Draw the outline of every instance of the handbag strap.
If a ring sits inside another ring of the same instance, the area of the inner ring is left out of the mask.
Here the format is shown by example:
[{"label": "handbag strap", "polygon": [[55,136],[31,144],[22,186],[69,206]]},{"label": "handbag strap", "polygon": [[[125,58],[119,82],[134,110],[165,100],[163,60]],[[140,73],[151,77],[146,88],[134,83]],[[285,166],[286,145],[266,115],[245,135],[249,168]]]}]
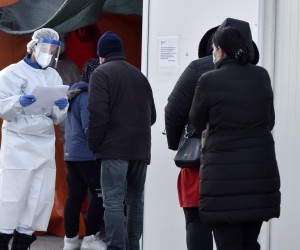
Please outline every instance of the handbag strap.
[{"label": "handbag strap", "polygon": [[186,124],[185,127],[184,138],[187,138],[192,137],[195,132],[195,131],[194,127],[193,129],[190,133],[188,128],[189,124]]}]

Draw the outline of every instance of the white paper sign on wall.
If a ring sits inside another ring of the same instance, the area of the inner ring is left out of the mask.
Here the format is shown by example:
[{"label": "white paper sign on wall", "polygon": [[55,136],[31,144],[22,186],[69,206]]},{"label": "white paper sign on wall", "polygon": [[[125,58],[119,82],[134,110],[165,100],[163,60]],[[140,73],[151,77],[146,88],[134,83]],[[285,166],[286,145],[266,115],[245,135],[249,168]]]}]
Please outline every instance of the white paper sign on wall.
[{"label": "white paper sign on wall", "polygon": [[179,37],[177,36],[162,36],[160,37],[159,38],[159,66],[162,67],[171,67],[178,66],[178,53]]}]

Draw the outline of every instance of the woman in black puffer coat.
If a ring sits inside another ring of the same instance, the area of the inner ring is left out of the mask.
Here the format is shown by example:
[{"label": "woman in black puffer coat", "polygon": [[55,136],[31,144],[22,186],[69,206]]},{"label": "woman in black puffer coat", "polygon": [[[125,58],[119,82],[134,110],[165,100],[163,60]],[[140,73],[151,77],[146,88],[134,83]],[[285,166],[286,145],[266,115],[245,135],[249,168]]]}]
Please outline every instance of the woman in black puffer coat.
[{"label": "woman in black puffer coat", "polygon": [[257,239],[263,221],[280,216],[280,179],[276,159],[273,138],[271,132],[273,128],[275,119],[273,103],[273,94],[269,76],[264,68],[250,64],[250,56],[246,49],[246,44],[241,34],[235,27],[225,27],[221,25],[215,33],[213,40],[213,54],[215,61],[216,69],[202,75],[197,85],[189,117],[193,126],[200,134],[209,123],[209,133],[204,146],[201,161],[200,196],[200,204],[199,208],[201,221],[212,225],[215,237],[219,250],[252,250],[260,249]]}]

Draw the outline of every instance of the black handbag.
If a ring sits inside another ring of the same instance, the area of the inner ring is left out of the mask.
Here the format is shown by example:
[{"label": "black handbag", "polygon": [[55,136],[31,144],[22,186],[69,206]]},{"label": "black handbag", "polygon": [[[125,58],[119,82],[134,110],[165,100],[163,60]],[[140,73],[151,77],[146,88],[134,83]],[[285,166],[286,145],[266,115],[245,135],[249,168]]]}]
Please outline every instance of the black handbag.
[{"label": "black handbag", "polygon": [[188,124],[187,126],[186,124],[184,133],[179,145],[178,150],[174,158],[175,163],[177,167],[184,168],[199,168],[200,166],[201,144],[201,137],[199,136],[194,136],[195,132],[194,128],[190,133],[189,131]]}]

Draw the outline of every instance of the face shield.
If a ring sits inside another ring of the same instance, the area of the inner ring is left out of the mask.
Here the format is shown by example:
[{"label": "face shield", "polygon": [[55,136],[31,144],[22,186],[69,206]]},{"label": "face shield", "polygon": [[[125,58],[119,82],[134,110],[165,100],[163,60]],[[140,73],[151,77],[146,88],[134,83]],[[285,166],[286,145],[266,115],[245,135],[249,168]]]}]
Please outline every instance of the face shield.
[{"label": "face shield", "polygon": [[35,58],[38,64],[43,68],[45,68],[49,66],[51,62],[51,61],[55,61],[55,66],[56,66],[58,59],[60,51],[60,47],[61,43],[60,41],[43,38],[41,39],[39,39],[36,45],[35,52]]}]

